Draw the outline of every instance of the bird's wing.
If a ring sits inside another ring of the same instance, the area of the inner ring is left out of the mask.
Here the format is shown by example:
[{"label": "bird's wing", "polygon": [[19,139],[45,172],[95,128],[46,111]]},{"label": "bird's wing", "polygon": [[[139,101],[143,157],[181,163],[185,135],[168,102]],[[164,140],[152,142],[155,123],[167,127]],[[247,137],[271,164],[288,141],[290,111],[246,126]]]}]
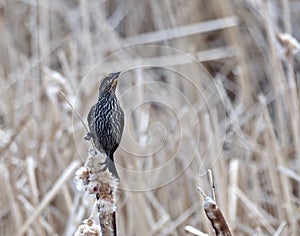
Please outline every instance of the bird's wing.
[{"label": "bird's wing", "polygon": [[87,119],[88,125],[91,132],[94,132],[93,127],[94,112],[96,105],[96,104],[92,106],[88,114]]}]

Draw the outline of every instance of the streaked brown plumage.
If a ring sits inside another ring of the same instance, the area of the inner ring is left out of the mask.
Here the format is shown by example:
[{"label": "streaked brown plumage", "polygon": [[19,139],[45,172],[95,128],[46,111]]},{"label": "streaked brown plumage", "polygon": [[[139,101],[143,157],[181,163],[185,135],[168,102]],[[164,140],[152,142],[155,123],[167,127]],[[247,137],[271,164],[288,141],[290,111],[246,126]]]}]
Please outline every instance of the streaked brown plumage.
[{"label": "streaked brown plumage", "polygon": [[119,178],[118,174],[115,167],[114,160],[114,153],[118,147],[120,143],[123,131],[124,123],[124,113],[119,103],[115,94],[118,78],[121,72],[107,74],[102,80],[99,87],[99,91],[98,102],[92,106],[88,114],[87,119],[90,131],[86,137],[86,139],[93,138],[96,148],[101,152],[107,154],[104,170],[108,168],[111,173],[117,178]]}]

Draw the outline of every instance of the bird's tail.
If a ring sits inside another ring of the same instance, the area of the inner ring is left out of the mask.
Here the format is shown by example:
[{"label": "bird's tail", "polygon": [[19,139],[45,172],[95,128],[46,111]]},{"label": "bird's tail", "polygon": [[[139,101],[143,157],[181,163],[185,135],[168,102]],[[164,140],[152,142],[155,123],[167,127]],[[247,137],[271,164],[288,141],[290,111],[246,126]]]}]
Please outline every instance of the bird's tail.
[{"label": "bird's tail", "polygon": [[119,181],[119,176],[116,169],[114,161],[114,157],[113,154],[109,154],[108,157],[108,161],[107,159],[108,163],[108,169],[112,174],[112,175],[118,179]]}]

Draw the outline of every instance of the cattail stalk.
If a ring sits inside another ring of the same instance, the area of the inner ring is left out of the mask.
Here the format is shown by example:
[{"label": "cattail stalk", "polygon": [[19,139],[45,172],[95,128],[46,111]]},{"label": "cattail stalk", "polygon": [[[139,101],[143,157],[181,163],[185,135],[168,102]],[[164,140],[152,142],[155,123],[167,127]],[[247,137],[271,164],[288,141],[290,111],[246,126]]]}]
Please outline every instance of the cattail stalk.
[{"label": "cattail stalk", "polygon": [[105,154],[95,152],[95,149],[91,148],[85,165],[78,170],[76,172],[74,180],[76,184],[77,189],[85,191],[90,194],[95,194],[96,200],[94,207],[96,208],[97,214],[92,214],[88,219],[83,221],[82,225],[80,226],[75,234],[77,236],[90,235],[117,236],[116,217],[116,196],[118,181],[108,170],[102,171],[103,166],[102,164],[106,157]]}]

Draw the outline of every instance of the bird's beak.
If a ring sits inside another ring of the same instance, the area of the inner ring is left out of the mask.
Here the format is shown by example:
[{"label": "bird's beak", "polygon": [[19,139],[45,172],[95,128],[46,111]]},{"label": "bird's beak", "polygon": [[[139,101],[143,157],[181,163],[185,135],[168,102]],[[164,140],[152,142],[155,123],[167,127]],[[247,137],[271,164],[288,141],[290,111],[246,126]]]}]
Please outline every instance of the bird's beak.
[{"label": "bird's beak", "polygon": [[112,87],[116,88],[115,87],[117,86],[118,78],[121,73],[121,70],[120,72],[112,73],[113,80],[112,83]]},{"label": "bird's beak", "polygon": [[113,78],[118,78],[121,73],[121,71],[114,73],[112,73]]}]

